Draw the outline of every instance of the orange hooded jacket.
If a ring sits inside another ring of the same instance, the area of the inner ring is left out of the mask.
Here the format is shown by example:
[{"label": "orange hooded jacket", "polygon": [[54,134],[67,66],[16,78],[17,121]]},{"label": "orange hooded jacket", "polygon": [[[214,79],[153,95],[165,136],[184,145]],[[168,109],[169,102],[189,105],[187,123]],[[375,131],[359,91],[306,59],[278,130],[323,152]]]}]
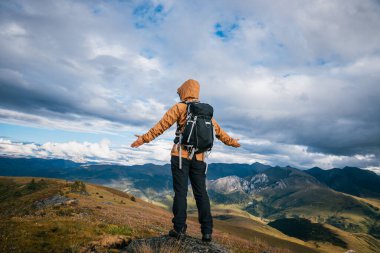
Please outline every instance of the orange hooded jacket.
[{"label": "orange hooded jacket", "polygon": [[[172,126],[176,121],[179,126],[182,132],[186,122],[186,117],[187,105],[183,103],[177,103],[168,110],[159,122],[146,133],[141,137],[146,144],[150,142],[160,135],[166,130]],[[200,87],[199,83],[195,80],[190,79],[185,82],[178,88],[177,92],[180,97],[181,101],[190,101],[199,99],[199,95]],[[222,129],[220,127],[213,117],[212,120],[215,131],[215,136],[221,141],[225,144],[231,146],[236,147],[240,146],[236,139],[232,138]],[[170,154],[173,156],[179,156],[179,151],[178,146],[174,144]],[[188,158],[188,153],[186,149],[182,146],[182,154],[181,154],[183,158]],[[196,154],[196,159],[200,161],[204,161],[204,153]]]}]

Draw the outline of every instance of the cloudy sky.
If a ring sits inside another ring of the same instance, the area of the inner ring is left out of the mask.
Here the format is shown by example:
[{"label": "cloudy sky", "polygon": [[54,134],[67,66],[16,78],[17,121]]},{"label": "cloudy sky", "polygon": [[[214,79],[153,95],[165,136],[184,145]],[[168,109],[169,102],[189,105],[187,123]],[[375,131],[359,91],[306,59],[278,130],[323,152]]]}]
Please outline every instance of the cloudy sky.
[{"label": "cloudy sky", "polygon": [[190,77],[201,83],[201,100],[214,106],[216,119],[231,136],[241,138],[242,148],[236,149],[217,144],[210,158],[210,162],[260,162],[272,165],[289,165],[301,168],[317,166],[326,169],[334,167],[355,166],[380,170],[380,2],[375,0],[255,1],[49,1],[0,1],[0,154],[66,158],[78,161],[96,161],[132,164],[151,162],[160,164],[169,162],[174,126],[155,141],[136,150],[128,147],[136,134],[145,133],[177,100],[176,88]]}]

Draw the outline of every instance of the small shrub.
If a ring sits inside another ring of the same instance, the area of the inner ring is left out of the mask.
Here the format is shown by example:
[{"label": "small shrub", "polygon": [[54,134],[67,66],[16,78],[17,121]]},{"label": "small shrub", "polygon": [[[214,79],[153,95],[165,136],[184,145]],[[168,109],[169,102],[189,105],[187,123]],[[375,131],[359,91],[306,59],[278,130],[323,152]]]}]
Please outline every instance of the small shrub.
[{"label": "small shrub", "polygon": [[88,195],[88,194],[85,183],[81,181],[75,181],[74,183],[70,185],[70,188],[71,192],[78,193],[86,195]]},{"label": "small shrub", "polygon": [[23,195],[22,194],[20,191],[16,191],[14,194],[15,197],[19,197]]},{"label": "small shrub", "polygon": [[36,190],[37,188],[37,182],[36,184],[35,179],[32,179],[31,182],[29,182],[26,186],[27,189],[32,190]]},{"label": "small shrub", "polygon": [[135,196],[131,196],[130,199],[132,201],[136,202],[136,200]]},{"label": "small shrub", "polygon": [[58,231],[60,229],[57,227],[53,227],[49,230],[54,233]]},{"label": "small shrub", "polygon": [[34,178],[26,185],[24,193],[28,193],[32,192],[45,188],[47,185],[46,181],[43,179],[42,179],[37,182],[36,182]]},{"label": "small shrub", "polygon": [[60,216],[72,216],[74,212],[73,211],[72,209],[61,209],[57,211],[57,215]]}]

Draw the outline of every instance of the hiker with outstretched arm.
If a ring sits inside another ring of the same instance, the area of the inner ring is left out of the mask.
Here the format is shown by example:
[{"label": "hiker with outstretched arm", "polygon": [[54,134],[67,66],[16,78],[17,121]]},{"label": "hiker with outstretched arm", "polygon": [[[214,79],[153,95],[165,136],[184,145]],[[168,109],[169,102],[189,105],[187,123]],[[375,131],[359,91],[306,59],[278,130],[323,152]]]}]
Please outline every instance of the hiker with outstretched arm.
[{"label": "hiker with outstretched arm", "polygon": [[234,147],[240,147],[238,140],[230,137],[225,131],[223,131],[213,117],[213,109],[209,104],[200,103],[199,98],[200,85],[197,81],[190,79],[185,82],[178,88],[177,92],[180,98],[181,102],[177,103],[168,110],[159,122],[146,133],[140,136],[136,135],[139,138],[130,146],[136,148],[145,143],[149,143],[177,122],[177,129],[173,147],[171,151],[171,168],[173,180],[173,186],[175,194],[172,209],[174,217],[172,220],[173,224],[173,229],[169,231],[169,236],[173,237],[180,238],[186,234],[187,203],[188,179],[189,177],[198,210],[198,220],[201,225],[202,241],[211,241],[212,237],[213,222],[210,209],[210,203],[206,188],[206,179],[207,165],[204,160],[207,152],[211,150],[213,143],[214,135],[225,144]]}]

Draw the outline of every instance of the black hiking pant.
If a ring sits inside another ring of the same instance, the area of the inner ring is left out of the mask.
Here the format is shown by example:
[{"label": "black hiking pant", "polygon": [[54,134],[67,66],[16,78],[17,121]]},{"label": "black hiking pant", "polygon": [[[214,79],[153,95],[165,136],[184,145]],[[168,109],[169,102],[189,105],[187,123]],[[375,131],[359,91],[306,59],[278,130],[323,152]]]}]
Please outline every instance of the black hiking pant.
[{"label": "black hiking pant", "polygon": [[206,176],[205,172],[206,168],[206,163],[202,161],[197,161],[194,154],[193,160],[189,160],[185,158],[182,159],[182,169],[179,168],[179,156],[171,156],[171,168],[173,179],[173,186],[175,194],[172,211],[173,211],[174,217],[172,221],[174,225],[174,229],[179,232],[186,227],[187,209],[187,203],[188,179],[189,177],[192,186],[194,198],[195,198],[198,211],[198,220],[201,225],[201,230],[202,234],[212,234],[213,223],[210,208],[210,203],[206,188]]}]

